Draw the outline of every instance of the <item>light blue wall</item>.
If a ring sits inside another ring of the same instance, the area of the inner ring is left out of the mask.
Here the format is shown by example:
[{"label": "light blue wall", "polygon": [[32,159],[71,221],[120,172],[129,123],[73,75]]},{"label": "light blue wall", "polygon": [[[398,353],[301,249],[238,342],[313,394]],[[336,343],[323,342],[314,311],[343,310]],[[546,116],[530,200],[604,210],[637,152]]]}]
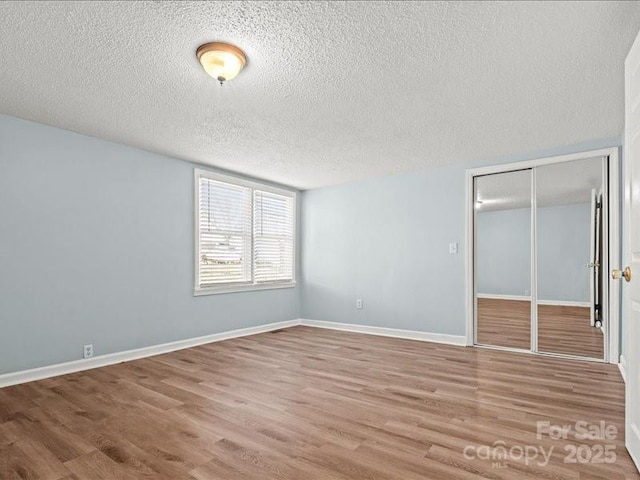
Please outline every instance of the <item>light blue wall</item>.
[{"label": "light blue wall", "polygon": [[481,294],[530,296],[531,286],[531,208],[477,212],[475,225],[476,231],[476,291]]},{"label": "light blue wall", "polygon": [[[336,187],[308,191],[303,193],[303,318],[460,335],[464,334],[464,254],[448,255],[448,243],[464,241],[464,168],[459,166],[426,170],[406,175],[388,177]],[[364,299],[364,309],[355,310],[356,298]]]},{"label": "light blue wall", "polygon": [[[576,204],[550,207],[537,207],[538,298],[542,300],[589,302],[589,270],[585,266],[590,260],[590,204]],[[531,209],[513,209],[478,213],[476,222],[477,238],[477,284],[479,293],[509,295],[530,295],[530,258],[531,254],[530,231]]]},{"label": "light blue wall", "polygon": [[300,312],[299,288],[193,297],[193,165],[186,162],[61,130],[0,115],[0,374],[82,358],[82,344],[93,343],[96,355],[120,351],[251,326],[297,318]]},{"label": "light blue wall", "polygon": [[576,204],[552,207],[538,208],[537,235],[538,261],[538,299],[546,300],[590,302],[589,281],[590,269],[584,266],[590,262],[590,246],[591,204]]},{"label": "light blue wall", "polygon": [[[486,165],[505,163],[621,145],[621,140],[617,138],[467,164],[456,164],[308,191],[302,194],[303,223],[302,230],[302,318],[459,335],[465,335],[465,270],[464,263],[465,207],[465,169]],[[450,242],[459,242],[459,255],[450,255],[447,249]],[[361,311],[355,308],[357,298],[364,299],[364,307]]]},{"label": "light blue wall", "polygon": [[[193,298],[193,166],[187,162],[0,115],[0,374],[81,358],[83,344],[93,343],[97,355],[299,317],[464,335],[464,172],[466,168],[619,145],[619,138],[469,164],[448,166],[304,192],[302,198],[301,272],[302,288],[198,297]],[[448,242],[459,242],[459,255],[448,255]],[[355,309],[355,298],[364,298],[364,310]]]}]

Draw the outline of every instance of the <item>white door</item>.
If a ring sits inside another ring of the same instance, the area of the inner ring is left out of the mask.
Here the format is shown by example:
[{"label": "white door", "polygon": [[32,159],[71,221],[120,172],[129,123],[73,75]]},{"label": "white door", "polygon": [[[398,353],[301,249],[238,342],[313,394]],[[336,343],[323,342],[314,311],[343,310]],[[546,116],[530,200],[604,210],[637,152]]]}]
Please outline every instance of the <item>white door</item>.
[{"label": "white door", "polygon": [[[630,209],[628,234],[628,249],[626,261],[634,275],[640,276],[640,34],[636,39],[625,62],[625,165],[627,166],[625,182],[630,182]],[[640,466],[640,279],[632,278],[626,286],[628,293],[625,308],[625,325],[623,353],[625,357],[627,370],[626,397],[626,445],[637,466]]]}]

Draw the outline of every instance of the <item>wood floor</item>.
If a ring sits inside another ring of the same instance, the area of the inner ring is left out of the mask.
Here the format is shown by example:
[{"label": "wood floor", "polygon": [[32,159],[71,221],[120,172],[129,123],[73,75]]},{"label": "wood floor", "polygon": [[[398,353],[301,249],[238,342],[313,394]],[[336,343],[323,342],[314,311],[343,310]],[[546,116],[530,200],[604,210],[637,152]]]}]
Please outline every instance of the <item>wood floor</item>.
[{"label": "wood floor", "polygon": [[508,347],[529,350],[531,346],[530,333],[531,305],[530,301],[509,300],[477,298],[477,344]]},{"label": "wood floor", "polygon": [[538,305],[538,343],[540,351],[545,352],[568,354],[600,359],[604,359],[604,336],[601,329],[592,327],[590,323],[590,313],[589,308],[582,307]]},{"label": "wood floor", "polygon": [[[0,390],[0,479],[103,479],[337,480],[500,479],[607,480],[640,479],[623,445],[623,384],[616,366],[364,335],[298,326],[285,330],[221,342],[127,363],[26,384]],[[615,440],[553,440],[546,435],[535,437],[538,420],[561,426],[581,421],[594,425],[602,421],[618,429]],[[617,458],[614,463],[565,463],[568,444],[585,445],[589,453],[599,445],[611,445]],[[552,449],[548,466],[516,457],[526,447]],[[498,465],[476,453],[499,444],[514,454]]]},{"label": "wood floor", "polygon": [[[591,327],[589,309],[584,307],[538,305],[538,347],[540,352],[566,354],[600,359],[604,359],[604,343],[603,334],[600,329]],[[477,303],[477,315],[478,321],[477,338],[478,344],[503,346],[530,350],[530,311],[531,305],[529,301],[478,298]]]}]

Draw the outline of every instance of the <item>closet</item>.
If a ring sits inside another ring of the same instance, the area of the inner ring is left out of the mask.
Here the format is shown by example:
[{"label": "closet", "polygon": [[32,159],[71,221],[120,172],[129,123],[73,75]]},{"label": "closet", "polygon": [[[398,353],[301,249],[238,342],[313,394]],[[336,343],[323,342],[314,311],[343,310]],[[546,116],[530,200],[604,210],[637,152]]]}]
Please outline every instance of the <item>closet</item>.
[{"label": "closet", "polygon": [[606,155],[547,164],[486,174],[473,175],[473,287],[474,345],[604,361],[608,358],[608,276],[608,169],[609,159]]}]

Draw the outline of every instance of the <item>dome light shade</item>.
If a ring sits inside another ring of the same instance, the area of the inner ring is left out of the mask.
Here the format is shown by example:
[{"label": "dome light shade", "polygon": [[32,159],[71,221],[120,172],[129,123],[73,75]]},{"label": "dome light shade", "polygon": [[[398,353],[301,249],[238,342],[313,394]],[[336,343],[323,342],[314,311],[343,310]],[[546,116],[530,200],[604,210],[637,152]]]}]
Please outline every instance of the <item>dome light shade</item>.
[{"label": "dome light shade", "polygon": [[218,42],[213,42],[202,45],[198,48],[196,54],[200,62],[207,74],[219,81],[221,85],[225,82],[234,79],[244,67],[246,63],[246,54],[239,48],[230,44]]}]

